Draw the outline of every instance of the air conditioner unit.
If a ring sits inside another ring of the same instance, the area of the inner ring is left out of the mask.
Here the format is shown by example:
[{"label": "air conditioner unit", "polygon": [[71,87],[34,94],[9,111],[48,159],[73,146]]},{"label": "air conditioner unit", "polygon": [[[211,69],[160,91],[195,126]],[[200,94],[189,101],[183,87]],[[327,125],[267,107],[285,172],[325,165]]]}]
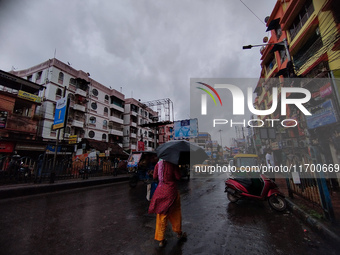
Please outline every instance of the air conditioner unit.
[{"label": "air conditioner unit", "polygon": [[65,133],[65,137],[67,138],[71,135],[69,133]]}]

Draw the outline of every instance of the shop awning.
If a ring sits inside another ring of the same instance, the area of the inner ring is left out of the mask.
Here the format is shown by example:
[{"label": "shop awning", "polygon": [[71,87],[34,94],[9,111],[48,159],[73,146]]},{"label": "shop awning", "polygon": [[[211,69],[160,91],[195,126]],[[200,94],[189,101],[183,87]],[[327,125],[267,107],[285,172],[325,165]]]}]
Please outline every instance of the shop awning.
[{"label": "shop awning", "polygon": [[266,31],[267,32],[274,29],[278,27],[280,22],[280,18],[276,19],[275,19],[270,22]]}]

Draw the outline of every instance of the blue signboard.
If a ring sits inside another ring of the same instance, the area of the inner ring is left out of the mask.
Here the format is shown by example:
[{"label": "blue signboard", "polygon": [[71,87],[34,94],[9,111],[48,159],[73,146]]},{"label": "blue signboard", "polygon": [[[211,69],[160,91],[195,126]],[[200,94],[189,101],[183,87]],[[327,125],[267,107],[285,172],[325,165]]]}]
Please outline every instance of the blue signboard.
[{"label": "blue signboard", "polygon": [[66,97],[56,101],[56,108],[55,112],[53,129],[59,129],[64,127],[66,113],[67,99]]},{"label": "blue signboard", "polygon": [[308,129],[312,129],[316,128],[330,124],[337,122],[335,111],[331,100],[327,100],[321,104],[311,109],[312,115],[310,116],[306,116],[307,125]]},{"label": "blue signboard", "polygon": [[174,135],[175,139],[183,139],[194,138],[198,136],[198,120],[196,119],[186,119],[188,120],[175,121],[174,124]]}]

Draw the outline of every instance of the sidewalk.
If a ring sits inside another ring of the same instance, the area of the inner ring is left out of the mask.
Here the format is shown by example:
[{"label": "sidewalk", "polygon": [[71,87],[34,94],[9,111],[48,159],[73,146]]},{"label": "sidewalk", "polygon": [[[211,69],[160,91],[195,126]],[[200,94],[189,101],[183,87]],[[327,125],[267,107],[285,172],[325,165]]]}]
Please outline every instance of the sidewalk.
[{"label": "sidewalk", "polygon": [[335,191],[331,194],[331,198],[333,206],[336,222],[333,223],[325,219],[323,215],[323,210],[318,206],[294,194],[294,198],[290,198],[288,194],[288,190],[285,178],[277,178],[276,182],[281,192],[283,192],[286,197],[288,209],[305,223],[309,226],[315,231],[336,244],[340,244],[340,195],[339,191],[335,192]]},{"label": "sidewalk", "polygon": [[15,197],[32,195],[50,192],[54,192],[63,190],[79,188],[97,185],[107,184],[117,182],[126,181],[130,178],[128,174],[121,174],[123,175],[113,176],[89,177],[88,179],[78,178],[61,180],[57,180],[53,183],[35,183],[15,184],[0,186],[0,199],[12,198]]}]

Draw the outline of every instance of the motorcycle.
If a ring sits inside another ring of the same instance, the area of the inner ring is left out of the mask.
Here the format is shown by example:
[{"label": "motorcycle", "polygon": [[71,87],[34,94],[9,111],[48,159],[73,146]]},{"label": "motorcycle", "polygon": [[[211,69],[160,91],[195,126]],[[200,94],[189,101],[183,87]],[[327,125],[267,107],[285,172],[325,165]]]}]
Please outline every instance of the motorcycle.
[{"label": "motorcycle", "polygon": [[225,181],[225,191],[230,202],[235,203],[241,199],[267,200],[270,206],[270,207],[277,211],[284,211],[287,205],[284,194],[278,190],[278,187],[275,182],[264,175],[260,174],[259,178],[230,178]]}]

